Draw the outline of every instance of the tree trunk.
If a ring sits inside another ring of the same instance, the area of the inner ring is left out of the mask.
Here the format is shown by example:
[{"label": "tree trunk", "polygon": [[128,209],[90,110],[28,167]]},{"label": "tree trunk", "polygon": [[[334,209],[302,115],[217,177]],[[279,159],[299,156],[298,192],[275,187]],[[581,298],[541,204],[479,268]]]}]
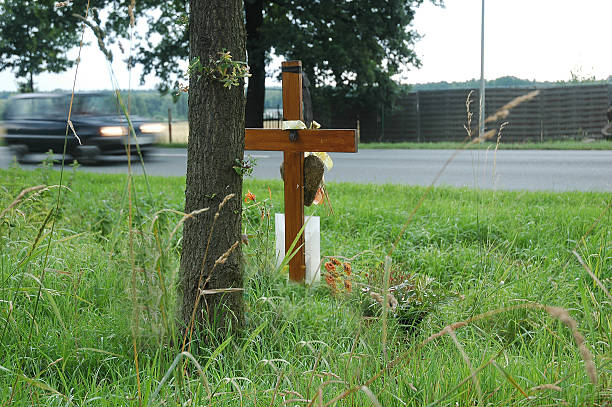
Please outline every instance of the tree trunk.
[{"label": "tree trunk", "polygon": [[246,110],[245,114],[246,118],[246,127],[255,128],[263,128],[263,123],[265,92],[265,54],[267,47],[261,33],[261,28],[263,24],[263,0],[244,0],[245,7],[247,40],[248,63],[250,68],[251,76],[248,81]]},{"label": "tree trunk", "polygon": [[[241,325],[243,317],[243,296],[241,292],[222,293],[203,295],[198,302],[199,289],[242,288],[241,245],[236,246],[225,263],[214,264],[233,245],[240,240],[242,179],[233,168],[237,160],[242,160],[244,152],[244,86],[227,88],[218,80],[203,76],[199,79],[194,75],[190,78],[189,99],[189,134],[185,209],[187,213],[203,208],[210,208],[208,212],[196,215],[185,222],[183,235],[180,280],[182,298],[181,309],[182,322],[188,327],[195,316],[195,331],[206,326],[216,332],[222,334]],[[201,62],[206,65],[211,57],[217,59],[221,51],[228,50],[236,61],[245,61],[245,37],[242,0],[190,0],[190,61],[199,56]],[[235,194],[220,211],[218,206],[229,194]]]}]

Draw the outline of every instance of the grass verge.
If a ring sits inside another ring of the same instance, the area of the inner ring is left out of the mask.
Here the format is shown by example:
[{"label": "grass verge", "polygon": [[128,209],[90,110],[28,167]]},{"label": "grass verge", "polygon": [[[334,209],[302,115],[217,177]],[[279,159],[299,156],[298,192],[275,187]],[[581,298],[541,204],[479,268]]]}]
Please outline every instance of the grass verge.
[{"label": "grass verge", "polygon": [[[523,143],[500,143],[498,149],[505,150],[612,150],[612,140],[600,140],[587,142],[572,140],[570,141],[527,142]],[[359,149],[442,149],[455,150],[461,148],[465,148],[465,143],[457,142],[425,142],[421,143],[413,142],[399,142],[397,143],[363,143],[359,144]],[[478,149],[483,150],[495,148],[495,142],[485,142],[469,145],[466,149]],[[157,143],[157,146],[167,148],[187,148],[187,143]]]},{"label": "grass verge", "polygon": [[[334,214],[327,214],[322,207],[309,208],[307,212],[321,215],[322,254],[350,264],[350,274],[325,273],[321,283],[309,288],[287,283],[285,274],[275,271],[270,215],[282,209],[282,183],[248,180],[244,184],[257,198],[245,205],[243,225],[250,241],[245,250],[245,293],[247,324],[243,333],[214,343],[196,342],[189,355],[181,355],[173,321],[181,238],[176,229],[184,203],[184,178],[149,177],[151,196],[141,177],[135,177],[132,221],[137,280],[134,298],[128,241],[125,176],[89,174],[77,171],[66,174],[68,188],[52,243],[49,239],[48,216],[55,204],[53,187],[36,189],[14,200],[25,187],[56,184],[58,174],[44,167],[36,171],[0,170],[0,399],[13,405],[138,405],[136,372],[132,358],[132,328],[137,327],[142,397],[146,405],[348,405],[471,405],[480,401],[494,405],[603,405],[610,399],[612,322],[610,301],[571,252],[575,249],[603,285],[610,287],[612,276],[610,194],[499,192],[449,188],[434,188],[387,263],[384,257],[425,188],[388,185],[329,184]],[[47,244],[51,244],[46,278],[40,293],[39,318],[31,319]],[[388,285],[396,286],[394,295],[400,304],[380,308],[374,295]],[[597,385],[589,378],[588,357],[597,369]],[[539,308],[532,303],[541,303],[569,310]],[[576,332],[585,339],[581,348]]]},{"label": "grass verge", "polygon": [[[500,142],[499,149],[508,150],[612,150],[612,140],[600,140],[587,142],[576,140],[569,140],[565,141],[557,141],[535,142],[516,143]],[[455,150],[463,147],[465,143],[457,142],[427,142],[423,143],[409,142],[401,142],[397,143],[362,143],[359,147],[365,149],[448,149]],[[467,149],[495,149],[495,142],[484,142],[470,145]]]}]

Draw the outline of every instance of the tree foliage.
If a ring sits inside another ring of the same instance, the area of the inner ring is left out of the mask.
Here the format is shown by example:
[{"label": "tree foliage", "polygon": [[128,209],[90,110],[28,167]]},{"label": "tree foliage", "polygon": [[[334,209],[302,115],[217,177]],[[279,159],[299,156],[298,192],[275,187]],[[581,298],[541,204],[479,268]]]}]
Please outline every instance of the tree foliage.
[{"label": "tree foliage", "polygon": [[266,11],[265,22],[262,29],[274,48],[276,53],[292,59],[301,59],[307,72],[317,86],[332,85],[358,92],[365,87],[381,85],[399,70],[400,66],[406,64],[418,65],[419,62],[413,50],[414,41],[419,37],[409,26],[413,19],[415,9],[423,0],[364,0],[346,1],[322,0],[305,3],[297,0],[278,0],[269,3]]},{"label": "tree foliage", "polygon": [[289,59],[300,59],[315,88],[311,90],[315,114],[324,124],[337,109],[363,108],[367,107],[375,109],[381,106],[392,110],[394,100],[401,90],[392,79],[402,66],[410,65],[419,66],[420,62],[413,50],[415,41],[420,37],[410,26],[416,9],[424,0],[362,0],[346,1],[322,0],[305,3],[298,0],[276,0],[267,4],[262,30],[277,54],[282,55]]},{"label": "tree foliage", "polygon": [[32,91],[34,87],[34,76],[44,72],[63,72],[74,64],[73,60],[69,59],[65,53],[78,44],[79,38],[77,19],[71,14],[75,12],[84,13],[86,2],[82,0],[76,0],[65,6],[59,5],[51,1],[21,0],[3,0],[0,4],[0,65],[0,71],[9,69],[13,71],[17,78],[26,79],[19,84],[22,91]]},{"label": "tree foliage", "polygon": [[[152,73],[162,80],[159,87],[163,94],[178,89],[180,83],[186,81],[185,72],[189,54],[189,35],[188,24],[189,2],[182,0],[144,0],[139,3],[139,13],[146,19],[148,31],[139,43],[138,49],[134,58],[134,62],[140,64],[143,69],[141,84],[146,76]],[[107,32],[121,32],[120,27],[125,27],[126,25],[117,24],[117,20],[111,14],[107,28]],[[120,17],[120,13],[116,11],[115,17]]]}]

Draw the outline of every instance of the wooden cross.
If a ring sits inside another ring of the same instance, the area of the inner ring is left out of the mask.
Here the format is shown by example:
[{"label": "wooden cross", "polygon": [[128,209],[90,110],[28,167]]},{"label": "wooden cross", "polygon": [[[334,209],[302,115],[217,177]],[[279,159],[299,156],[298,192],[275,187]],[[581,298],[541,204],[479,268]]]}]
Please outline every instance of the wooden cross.
[{"label": "wooden cross", "polygon": [[[304,224],[304,152],[357,152],[358,146],[355,130],[330,130],[314,129],[296,130],[266,129],[255,129],[247,128],[245,132],[245,150],[284,151],[284,190],[285,212],[285,253],[297,237],[297,243],[293,248],[298,250],[289,263],[289,277],[291,281],[303,282],[305,278],[305,256],[304,233],[300,234]],[[302,66],[301,61],[282,62],[282,84],[283,120],[303,120],[302,85]]]}]

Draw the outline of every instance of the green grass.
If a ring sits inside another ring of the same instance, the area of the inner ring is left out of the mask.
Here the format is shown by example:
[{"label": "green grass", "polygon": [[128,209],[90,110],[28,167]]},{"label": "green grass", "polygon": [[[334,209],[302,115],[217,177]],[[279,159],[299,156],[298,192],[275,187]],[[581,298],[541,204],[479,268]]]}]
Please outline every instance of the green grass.
[{"label": "green grass", "polygon": [[[251,238],[245,249],[246,327],[241,334],[206,345],[197,342],[191,350],[203,370],[216,406],[279,405],[290,399],[311,399],[320,391],[325,404],[348,389],[365,383],[387,366],[388,370],[364,389],[349,395],[334,405],[358,406],[371,405],[373,396],[384,406],[422,406],[439,400],[440,405],[471,405],[480,399],[461,353],[448,334],[419,347],[429,337],[451,323],[472,318],[487,311],[534,302],[566,308],[574,319],[598,370],[599,384],[591,384],[570,329],[541,310],[516,309],[471,323],[455,332],[474,368],[483,367],[478,376],[484,401],[490,405],[604,405],[611,397],[612,304],[571,253],[574,248],[608,289],[612,284],[612,213],[606,210],[612,198],[608,193],[561,193],[499,192],[449,188],[433,188],[392,254],[391,277],[410,275],[430,279],[427,287],[413,292],[429,296],[409,309],[423,313],[421,322],[407,329],[394,317],[388,319],[386,341],[382,340],[383,323],[377,308],[363,316],[369,297],[360,295],[360,283],[381,291],[384,258],[425,188],[388,185],[329,184],[334,215],[319,207],[306,210],[321,216],[322,255],[352,258],[352,294],[333,296],[324,283],[308,288],[286,282],[285,274],[274,270],[268,213],[283,211],[281,182],[246,180],[244,189],[254,192],[261,204],[245,211],[243,224]],[[0,401],[17,406],[50,405],[138,406],[132,334],[136,330],[142,405],[207,405],[207,387],[191,360],[167,373],[180,351],[173,323],[181,239],[169,236],[181,216],[164,211],[152,227],[156,211],[163,209],[183,210],[185,178],[150,177],[150,196],[142,177],[136,177],[134,207],[136,283],[133,287],[128,245],[126,176],[96,175],[66,169],[62,204],[52,236],[47,214],[55,206],[58,188],[29,195],[0,219]],[[26,186],[58,183],[58,173],[45,168],[34,171],[0,170],[0,214]],[[554,384],[558,389],[531,390],[541,384]],[[43,270],[45,275],[38,304],[36,300]]]}]

